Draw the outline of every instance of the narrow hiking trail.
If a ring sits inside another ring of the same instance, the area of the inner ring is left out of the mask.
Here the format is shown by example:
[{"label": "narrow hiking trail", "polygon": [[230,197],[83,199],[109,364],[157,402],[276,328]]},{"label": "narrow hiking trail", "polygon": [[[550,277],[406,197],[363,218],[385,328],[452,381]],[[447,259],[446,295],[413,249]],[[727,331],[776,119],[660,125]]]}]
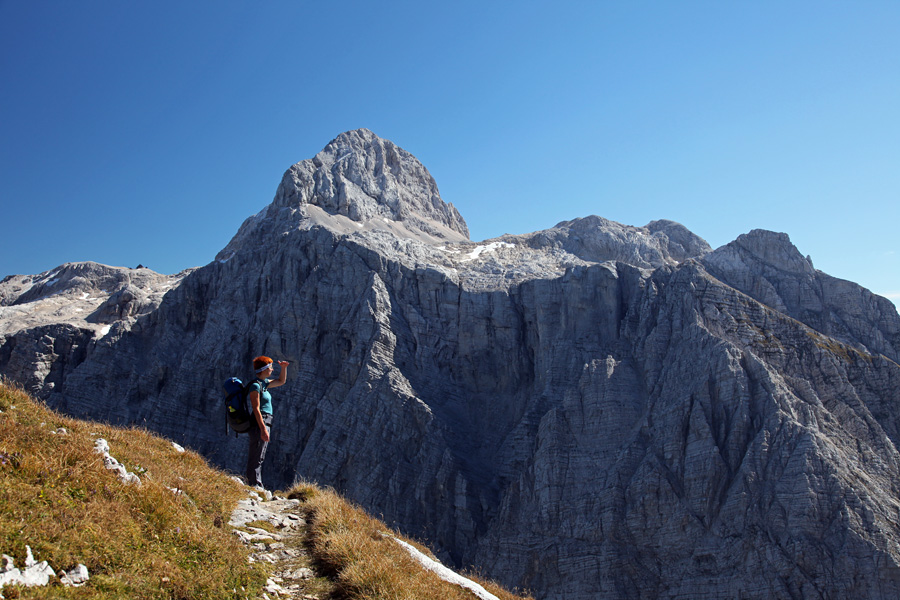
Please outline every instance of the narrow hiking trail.
[{"label": "narrow hiking trail", "polygon": [[231,516],[229,523],[237,537],[251,549],[250,562],[258,562],[273,565],[272,574],[268,580],[261,598],[265,600],[285,599],[322,600],[328,597],[335,587],[330,579],[319,574],[306,547],[308,533],[307,524],[300,500],[274,497],[267,493],[265,499],[252,489],[247,499],[240,501]]}]

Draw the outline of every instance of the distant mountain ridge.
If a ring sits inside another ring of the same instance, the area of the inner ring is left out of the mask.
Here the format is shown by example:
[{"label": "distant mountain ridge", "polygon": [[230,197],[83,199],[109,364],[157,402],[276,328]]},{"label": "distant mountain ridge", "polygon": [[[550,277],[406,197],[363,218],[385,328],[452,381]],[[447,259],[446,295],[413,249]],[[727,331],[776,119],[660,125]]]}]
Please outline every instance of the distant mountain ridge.
[{"label": "distant mountain ridge", "polygon": [[341,134],[317,156],[288,168],[272,203],[247,221],[212,263],[175,277],[95,266],[63,266],[59,274],[81,270],[83,281],[58,294],[48,282],[56,273],[9,277],[0,284],[0,371],[71,414],[148,426],[234,469],[242,463],[245,441],[223,436],[218,384],[260,353],[292,361],[288,384],[276,396],[276,432],[265,475],[275,484],[290,483],[297,474],[333,487],[406,531],[428,537],[457,565],[473,564],[506,585],[528,588],[539,598],[854,597],[891,598],[900,593],[900,316],[888,300],[816,270],[784,234],[755,230],[716,250],[679,224],[665,220],[634,228],[594,216],[568,221],[544,231],[472,243],[462,215],[441,200],[431,174],[413,156],[366,129]]}]

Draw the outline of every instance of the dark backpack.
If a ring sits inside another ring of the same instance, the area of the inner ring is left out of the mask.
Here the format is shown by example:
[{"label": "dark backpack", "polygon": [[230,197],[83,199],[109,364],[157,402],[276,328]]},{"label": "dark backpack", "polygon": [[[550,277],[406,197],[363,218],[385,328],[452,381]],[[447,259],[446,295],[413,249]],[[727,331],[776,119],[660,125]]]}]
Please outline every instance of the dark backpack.
[{"label": "dark backpack", "polygon": [[248,432],[254,425],[252,416],[247,407],[247,400],[249,385],[245,387],[240,379],[233,377],[225,381],[223,385],[226,394],[225,403],[226,420],[229,428],[237,434]]}]

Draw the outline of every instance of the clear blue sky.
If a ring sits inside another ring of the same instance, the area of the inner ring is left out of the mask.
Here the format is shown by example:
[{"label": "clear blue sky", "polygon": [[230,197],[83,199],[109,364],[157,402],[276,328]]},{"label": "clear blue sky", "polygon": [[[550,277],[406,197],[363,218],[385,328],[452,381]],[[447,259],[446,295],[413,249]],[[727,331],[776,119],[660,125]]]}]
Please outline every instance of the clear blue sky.
[{"label": "clear blue sky", "polygon": [[246,218],[270,202],[283,172],[293,163],[311,157],[342,131],[366,127],[415,154],[434,175],[444,199],[455,204],[469,224],[473,240],[548,228],[560,221],[595,214],[638,227],[660,217],[678,221],[717,247],[756,227],[787,232],[802,253],[811,255],[817,268],[900,301],[900,2],[534,1],[379,2],[91,1],[0,0],[0,203],[6,223],[0,242],[0,275],[43,272],[67,261],[91,260],[170,273],[210,262]]}]

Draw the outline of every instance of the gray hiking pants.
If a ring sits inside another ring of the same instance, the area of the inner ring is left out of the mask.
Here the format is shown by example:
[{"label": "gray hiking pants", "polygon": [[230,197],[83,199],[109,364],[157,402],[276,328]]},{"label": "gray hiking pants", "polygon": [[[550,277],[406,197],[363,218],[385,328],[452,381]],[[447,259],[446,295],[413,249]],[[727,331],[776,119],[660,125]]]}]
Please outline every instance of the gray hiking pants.
[{"label": "gray hiking pants", "polygon": [[[262,480],[262,467],[266,452],[269,442],[262,441],[260,436],[261,432],[258,426],[254,426],[249,432],[249,445],[248,460],[245,474],[247,479],[248,485],[264,487]],[[263,421],[268,429],[271,437],[271,425],[273,421],[273,415],[262,413]]]}]

